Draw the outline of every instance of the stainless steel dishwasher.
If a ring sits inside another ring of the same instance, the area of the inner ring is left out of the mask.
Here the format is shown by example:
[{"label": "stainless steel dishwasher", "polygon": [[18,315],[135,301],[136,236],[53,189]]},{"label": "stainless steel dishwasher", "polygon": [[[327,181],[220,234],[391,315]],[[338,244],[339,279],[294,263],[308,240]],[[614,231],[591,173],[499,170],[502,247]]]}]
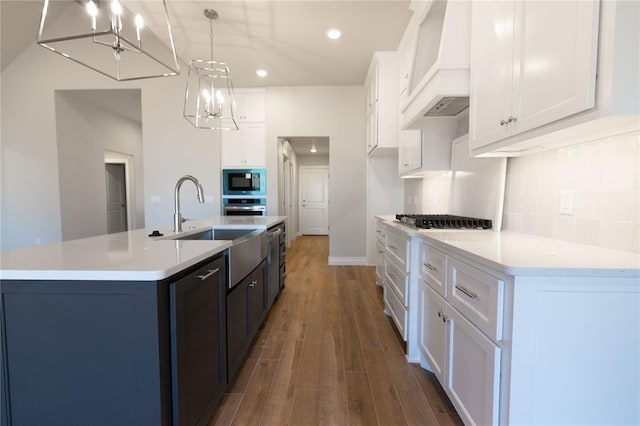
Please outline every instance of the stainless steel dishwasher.
[{"label": "stainless steel dishwasher", "polygon": [[280,239],[281,229],[276,226],[268,230],[267,237],[267,310],[271,307],[278,295],[280,290]]}]

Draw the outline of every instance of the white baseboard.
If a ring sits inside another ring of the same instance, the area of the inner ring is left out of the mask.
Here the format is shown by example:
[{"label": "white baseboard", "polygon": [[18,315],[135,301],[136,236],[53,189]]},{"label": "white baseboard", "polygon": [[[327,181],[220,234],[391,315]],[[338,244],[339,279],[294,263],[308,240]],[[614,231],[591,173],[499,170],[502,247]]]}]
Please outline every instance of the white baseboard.
[{"label": "white baseboard", "polygon": [[328,264],[331,266],[367,266],[367,261],[366,257],[328,257]]}]

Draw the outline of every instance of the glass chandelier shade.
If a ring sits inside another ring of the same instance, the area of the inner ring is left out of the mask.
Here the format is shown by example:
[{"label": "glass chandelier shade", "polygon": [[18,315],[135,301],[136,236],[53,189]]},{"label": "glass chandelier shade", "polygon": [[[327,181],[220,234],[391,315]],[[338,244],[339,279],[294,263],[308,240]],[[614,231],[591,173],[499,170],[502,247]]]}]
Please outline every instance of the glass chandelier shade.
[{"label": "glass chandelier shade", "polygon": [[219,15],[214,11],[206,8],[205,15],[210,21],[211,55],[211,60],[201,60],[195,59],[190,61],[184,105],[184,117],[197,128],[220,130],[239,130],[236,115],[236,103],[230,70],[226,63],[213,60],[213,27],[212,22]]},{"label": "glass chandelier shade", "polygon": [[[124,81],[176,75],[180,72],[165,0],[141,1],[130,0],[125,3],[118,0],[73,0],[58,1],[44,0],[37,38],[38,44],[62,56],[118,81]],[[148,18],[154,18],[153,31],[149,28]]]}]

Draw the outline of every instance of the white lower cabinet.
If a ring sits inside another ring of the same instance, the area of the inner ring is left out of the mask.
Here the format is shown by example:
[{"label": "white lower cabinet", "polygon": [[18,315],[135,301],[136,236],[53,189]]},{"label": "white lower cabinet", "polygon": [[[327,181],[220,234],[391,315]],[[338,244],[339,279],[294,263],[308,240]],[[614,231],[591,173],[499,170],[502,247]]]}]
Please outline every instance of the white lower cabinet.
[{"label": "white lower cabinet", "polygon": [[409,306],[411,274],[407,271],[411,268],[411,244],[412,238],[403,232],[391,226],[386,226],[379,222],[376,229],[377,237],[376,282],[384,288],[385,313],[391,317],[404,341],[408,341]]},{"label": "white lower cabinet", "polygon": [[499,402],[501,349],[447,303],[445,312],[446,336],[446,364],[444,387],[454,406],[465,424],[488,425],[498,424],[499,415]]},{"label": "white lower cabinet", "polygon": [[378,242],[376,244],[376,283],[379,287],[384,285],[384,246]]},{"label": "white lower cabinet", "polygon": [[487,425],[498,424],[499,417],[501,349],[493,339],[501,335],[502,321],[503,281],[473,267],[423,242],[420,247],[421,278],[419,282],[419,343],[422,363],[436,375],[464,423],[468,425]]},{"label": "white lower cabinet", "polygon": [[408,312],[404,305],[397,296],[392,288],[385,284],[384,289],[384,297],[385,307],[395,324],[404,341],[406,341],[408,336],[407,322],[408,318]]},{"label": "white lower cabinet", "polygon": [[440,382],[465,424],[489,425],[498,423],[498,416],[500,380],[500,348],[469,322],[427,284],[421,280],[419,292],[420,296],[420,345],[421,355]]},{"label": "white lower cabinet", "polygon": [[445,325],[444,321],[445,309],[445,301],[431,288],[424,281],[420,280],[419,293],[420,303],[419,307],[420,337],[420,348],[422,355],[426,360],[439,381],[443,384],[444,378],[445,352]]},{"label": "white lower cabinet", "polygon": [[588,274],[578,269],[560,269],[556,276],[547,268],[539,275],[509,275],[478,260],[481,256],[466,256],[457,249],[449,249],[445,243],[421,238],[418,260],[412,270],[419,277],[408,289],[410,296],[415,285],[417,303],[410,306],[410,321],[403,326],[410,331],[407,348],[415,346],[421,365],[435,374],[465,425],[529,425],[640,424],[640,383],[637,379],[640,375],[640,290],[637,275]]}]

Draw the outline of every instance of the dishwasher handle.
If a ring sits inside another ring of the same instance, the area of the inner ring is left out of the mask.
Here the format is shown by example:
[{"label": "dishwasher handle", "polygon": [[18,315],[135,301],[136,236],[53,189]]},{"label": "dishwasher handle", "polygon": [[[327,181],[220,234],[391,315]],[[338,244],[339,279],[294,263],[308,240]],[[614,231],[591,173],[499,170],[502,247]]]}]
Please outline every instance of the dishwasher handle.
[{"label": "dishwasher handle", "polygon": [[279,237],[282,232],[282,231],[279,227],[278,229],[273,231],[269,231],[267,235],[268,239],[268,241],[271,241]]}]

